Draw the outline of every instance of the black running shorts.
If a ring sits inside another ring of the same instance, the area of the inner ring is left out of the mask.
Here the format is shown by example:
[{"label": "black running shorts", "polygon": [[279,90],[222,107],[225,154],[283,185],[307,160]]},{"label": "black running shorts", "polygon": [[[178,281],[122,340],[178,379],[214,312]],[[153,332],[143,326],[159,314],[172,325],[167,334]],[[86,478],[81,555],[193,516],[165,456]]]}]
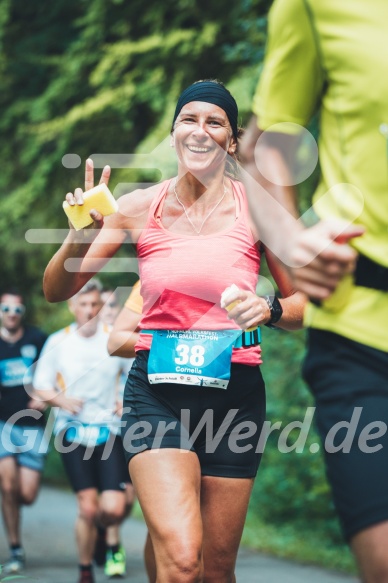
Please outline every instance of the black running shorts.
[{"label": "black running shorts", "polygon": [[189,450],[197,454],[203,475],[229,477],[250,478],[256,475],[260,461],[262,448],[258,445],[265,417],[265,386],[259,367],[231,363],[231,378],[227,389],[213,388],[167,383],[149,385],[147,374],[148,351],[139,351],[129,374],[124,393],[124,409],[122,421],[122,435],[125,454],[128,462],[137,454],[148,449],[171,448]]},{"label": "black running shorts", "polygon": [[[62,436],[62,441],[64,448],[68,448],[73,450],[68,452],[62,451],[61,454],[65,469],[72,487],[75,492],[90,488],[94,488],[101,492],[108,490],[125,491],[126,485],[130,480],[121,439],[119,435],[111,434],[107,443],[91,448],[78,444],[73,444]],[[74,450],[71,446],[76,446]]]},{"label": "black running shorts", "polygon": [[388,354],[326,331],[310,330],[307,356],[304,365],[304,376],[316,399],[315,418],[324,447],[327,476],[332,488],[334,500],[346,539],[350,540],[359,531],[388,519]]}]

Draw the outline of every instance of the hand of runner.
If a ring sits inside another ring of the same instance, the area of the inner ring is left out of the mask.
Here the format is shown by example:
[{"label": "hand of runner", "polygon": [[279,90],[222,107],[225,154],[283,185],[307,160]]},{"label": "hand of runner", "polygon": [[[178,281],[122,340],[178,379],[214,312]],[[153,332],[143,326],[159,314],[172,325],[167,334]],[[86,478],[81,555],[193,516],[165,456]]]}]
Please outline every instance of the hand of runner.
[{"label": "hand of runner", "polygon": [[47,409],[47,404],[42,400],[34,398],[32,398],[28,401],[27,406],[29,409],[33,409],[38,411],[43,412]]},{"label": "hand of runner", "polygon": [[269,321],[271,317],[271,313],[268,305],[265,299],[249,291],[239,289],[228,294],[228,305],[238,302],[228,313],[228,318],[233,320],[244,330],[262,325],[263,325]]},{"label": "hand of runner", "polygon": [[[83,193],[93,188],[94,186],[94,165],[92,160],[88,158],[85,164],[85,188],[84,192],[80,187],[75,189],[74,193],[68,192],[65,198],[69,205],[71,206],[84,204]],[[104,218],[102,214],[93,208],[90,212],[90,216],[93,220],[93,223],[81,230],[83,237],[88,236],[93,240],[103,226]],[[111,168],[108,166],[104,166],[99,183],[108,185],[111,172]],[[70,220],[69,223],[70,230],[75,230]]]},{"label": "hand of runner", "polygon": [[74,415],[79,414],[83,406],[83,400],[78,398],[72,397],[64,397],[61,401],[60,407],[65,410]]},{"label": "hand of runner", "polygon": [[357,252],[347,244],[349,240],[362,235],[365,230],[362,226],[353,225],[347,226],[343,221],[322,221],[312,227],[299,232],[292,244],[290,253],[291,265],[300,266],[291,268],[291,275],[296,288],[312,298],[322,300],[328,297],[333,293],[341,279],[347,274],[352,273],[356,267]]}]

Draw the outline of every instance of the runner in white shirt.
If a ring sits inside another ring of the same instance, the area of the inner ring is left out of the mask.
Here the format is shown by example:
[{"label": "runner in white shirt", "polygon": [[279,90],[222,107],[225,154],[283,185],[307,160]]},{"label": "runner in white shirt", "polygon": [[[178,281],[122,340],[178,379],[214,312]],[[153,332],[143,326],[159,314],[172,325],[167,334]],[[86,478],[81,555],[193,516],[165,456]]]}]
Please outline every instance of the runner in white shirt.
[{"label": "runner in white shirt", "polygon": [[42,398],[58,409],[54,430],[56,447],[61,453],[65,468],[71,484],[77,495],[78,513],[76,524],[76,535],[79,553],[80,571],[79,583],[95,583],[91,564],[96,540],[97,525],[108,526],[120,523],[125,516],[126,506],[125,486],[129,479],[121,442],[117,437],[120,430],[119,420],[115,415],[117,390],[121,374],[128,366],[125,359],[110,356],[107,350],[109,328],[100,322],[98,315],[101,308],[101,283],[93,278],[70,301],[69,306],[75,318],[75,323],[51,335],[44,347],[35,372],[34,383]]},{"label": "runner in white shirt", "polygon": [[64,391],[61,400],[60,408],[56,417],[55,432],[56,436],[72,420],[76,420],[80,423],[93,426],[100,425],[108,426],[113,433],[119,433],[114,413],[116,402],[116,387],[123,368],[122,359],[115,357],[109,357],[106,346],[109,334],[109,327],[99,324],[94,335],[90,337],[82,337],[75,323],[49,336],[38,363],[35,378],[39,383],[39,389],[52,389],[54,384],[57,389]]}]

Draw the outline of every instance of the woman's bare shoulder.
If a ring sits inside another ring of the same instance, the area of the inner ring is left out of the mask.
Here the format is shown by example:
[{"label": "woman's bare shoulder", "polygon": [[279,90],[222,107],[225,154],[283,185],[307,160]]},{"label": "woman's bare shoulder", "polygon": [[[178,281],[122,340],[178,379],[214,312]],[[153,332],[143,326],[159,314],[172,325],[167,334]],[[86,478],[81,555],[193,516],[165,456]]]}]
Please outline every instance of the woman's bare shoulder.
[{"label": "woman's bare shoulder", "polygon": [[130,223],[137,223],[139,220],[142,221],[147,218],[151,206],[156,197],[161,191],[162,185],[159,183],[145,189],[137,189],[120,197],[117,202],[118,202],[120,214],[127,218]]}]

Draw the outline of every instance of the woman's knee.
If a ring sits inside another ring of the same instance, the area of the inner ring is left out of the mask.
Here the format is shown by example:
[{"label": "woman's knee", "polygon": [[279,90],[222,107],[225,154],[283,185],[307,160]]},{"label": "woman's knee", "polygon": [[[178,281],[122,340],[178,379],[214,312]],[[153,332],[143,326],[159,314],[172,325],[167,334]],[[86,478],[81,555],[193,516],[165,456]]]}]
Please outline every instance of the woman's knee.
[{"label": "woman's knee", "polygon": [[202,550],[200,541],[190,540],[186,537],[181,537],[177,532],[176,536],[170,535],[156,544],[157,568],[157,572],[168,574],[168,580],[175,583],[197,583],[202,582],[203,572]]},{"label": "woman's knee", "polygon": [[203,583],[234,583],[235,579],[234,570],[235,572],[235,561],[230,550],[224,549],[220,549],[212,553],[212,556],[206,558],[204,569],[204,574]]},{"label": "woman's knee", "polygon": [[235,549],[221,544],[212,545],[211,549],[205,549],[204,554],[204,574],[203,583],[234,583],[235,581],[236,554]]},{"label": "woman's knee", "polygon": [[203,577],[203,568],[200,556],[195,552],[186,551],[181,553],[179,551],[173,556],[169,562],[169,575],[168,580],[175,583],[202,583]]}]

